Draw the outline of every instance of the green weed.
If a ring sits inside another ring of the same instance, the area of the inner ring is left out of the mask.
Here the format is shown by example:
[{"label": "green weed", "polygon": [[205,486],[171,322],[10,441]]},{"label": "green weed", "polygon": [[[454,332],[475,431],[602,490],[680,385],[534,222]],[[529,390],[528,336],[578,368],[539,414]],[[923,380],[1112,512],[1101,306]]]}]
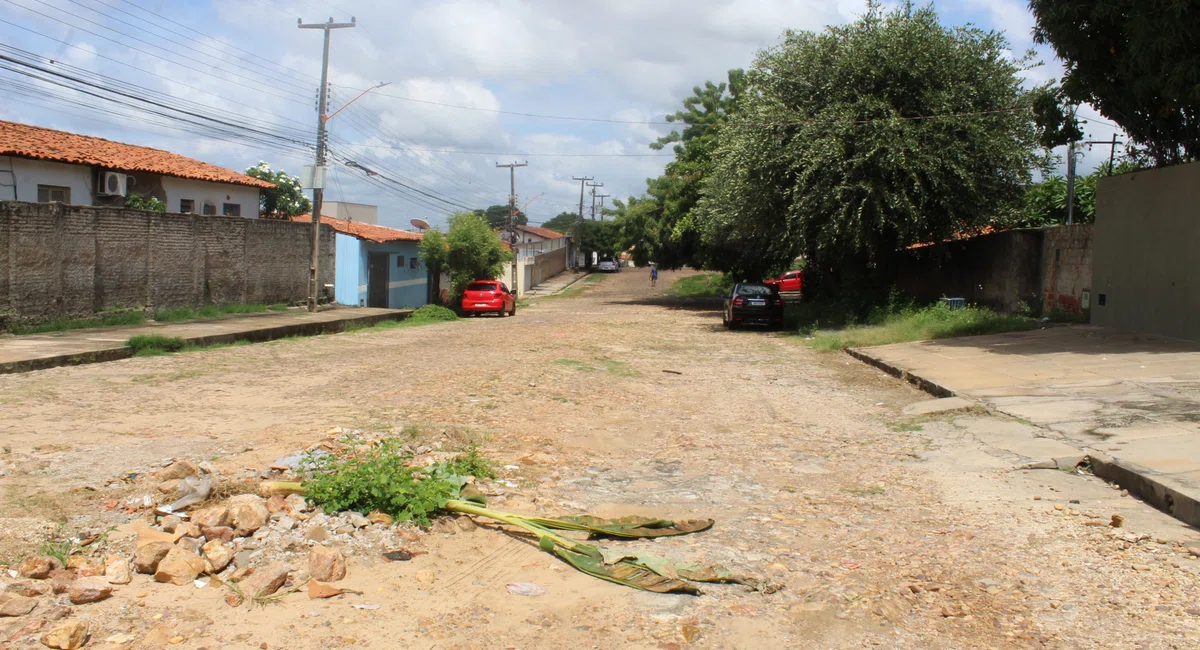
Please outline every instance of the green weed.
[{"label": "green weed", "polygon": [[722,297],[732,289],[733,283],[732,277],[725,274],[710,272],[678,279],[665,293],[669,296],[687,298],[713,298]]},{"label": "green weed", "polygon": [[68,565],[70,557],[77,549],[74,543],[67,541],[47,541],[40,546],[37,554],[58,559],[65,568]]},{"label": "green weed", "polygon": [[183,339],[178,337],[167,337],[155,334],[133,336],[127,340],[126,345],[132,349],[135,356],[142,357],[163,355],[182,351],[187,345]]},{"label": "green weed", "polygon": [[[261,313],[268,311],[268,306],[261,304],[236,304],[206,305],[199,308],[185,307],[157,310],[154,317],[156,322],[175,322],[213,318],[230,315]],[[282,308],[287,309],[286,304]]]},{"label": "green weed", "polygon": [[487,458],[480,454],[478,448],[475,444],[471,444],[467,450],[460,456],[447,464],[447,470],[452,474],[463,476],[472,476],[483,479],[495,478],[495,472],[492,464]]},{"label": "green weed", "polygon": [[616,376],[631,377],[640,376],[640,373],[633,369],[628,367],[627,363],[610,360],[599,360],[590,362],[586,362],[569,359],[560,359],[552,362],[553,365],[563,366],[575,369],[582,372],[605,372]]},{"label": "green weed", "polygon": [[1000,313],[977,307],[951,309],[945,304],[940,303],[926,308],[904,308],[892,313],[876,313],[863,325],[850,324],[841,329],[812,331],[808,345],[823,352],[904,342],[1027,330],[1036,326],[1036,320],[1023,316]]},{"label": "green weed", "polygon": [[390,320],[381,321],[373,325],[364,325],[352,323],[347,325],[346,332],[356,332],[368,330],[377,331],[383,331],[400,328],[415,327],[458,320],[457,313],[445,307],[437,305],[426,305],[417,309],[408,317],[400,321]]},{"label": "green weed", "polygon": [[918,432],[923,431],[923,426],[920,424],[905,422],[903,423],[897,423],[890,425],[890,429],[895,432]]},{"label": "green weed", "polygon": [[121,311],[123,312],[103,313],[88,318],[74,319],[58,319],[34,325],[12,327],[11,332],[17,335],[59,332],[76,329],[95,328],[99,327],[139,325],[145,322],[145,318],[141,311]]}]

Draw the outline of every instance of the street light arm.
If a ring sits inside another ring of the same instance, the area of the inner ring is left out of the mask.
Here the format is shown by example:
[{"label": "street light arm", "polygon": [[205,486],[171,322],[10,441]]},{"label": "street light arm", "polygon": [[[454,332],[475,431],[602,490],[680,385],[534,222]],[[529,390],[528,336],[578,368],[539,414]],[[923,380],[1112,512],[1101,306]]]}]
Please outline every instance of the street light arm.
[{"label": "street light arm", "polygon": [[333,113],[322,118],[324,122],[328,122],[330,120],[343,110],[351,105],[368,93],[391,84],[391,82],[385,82],[375,86],[371,87],[363,91],[357,96],[349,102],[345,104]]}]

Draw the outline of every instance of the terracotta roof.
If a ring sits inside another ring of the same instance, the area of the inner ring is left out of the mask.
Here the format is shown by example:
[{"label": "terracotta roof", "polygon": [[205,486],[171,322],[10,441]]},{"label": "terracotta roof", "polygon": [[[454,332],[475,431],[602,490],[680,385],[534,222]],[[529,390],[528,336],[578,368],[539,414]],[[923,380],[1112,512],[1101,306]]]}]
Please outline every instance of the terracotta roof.
[{"label": "terracotta roof", "polygon": [[550,229],[525,225],[517,225],[516,229],[548,239],[557,239],[565,237],[566,235]]},{"label": "terracotta roof", "polygon": [[204,181],[236,184],[262,188],[274,188],[272,184],[241,173],[161,150],[116,142],[111,140],[0,120],[0,155],[13,156],[58,162],[94,166],[129,172],[144,172]]},{"label": "terracotta roof", "polygon": [[[396,241],[421,241],[422,234],[375,225],[338,219],[322,216],[321,223],[329,226],[338,232],[376,243],[384,243]],[[293,221],[311,223],[312,219],[311,213],[297,216],[289,217]]]},{"label": "terracotta roof", "polygon": [[1004,231],[989,225],[983,227],[980,231],[971,233],[959,232],[954,234],[952,238],[944,240],[941,242],[924,242],[915,244],[905,247],[905,250],[914,250],[934,246],[940,243],[947,243],[969,239],[976,237],[988,235]]}]

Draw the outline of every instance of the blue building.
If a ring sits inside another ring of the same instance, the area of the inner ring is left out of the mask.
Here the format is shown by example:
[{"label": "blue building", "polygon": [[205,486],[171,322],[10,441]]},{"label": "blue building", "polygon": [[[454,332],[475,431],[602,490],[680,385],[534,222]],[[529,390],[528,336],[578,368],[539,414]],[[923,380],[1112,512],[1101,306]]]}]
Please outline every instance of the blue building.
[{"label": "blue building", "polygon": [[[420,234],[369,224],[322,216],[321,222],[336,230],[335,272],[335,302],[345,305],[399,309],[404,308],[415,308],[428,304],[428,272],[419,259]],[[311,215],[303,215],[292,220],[311,222]]]}]

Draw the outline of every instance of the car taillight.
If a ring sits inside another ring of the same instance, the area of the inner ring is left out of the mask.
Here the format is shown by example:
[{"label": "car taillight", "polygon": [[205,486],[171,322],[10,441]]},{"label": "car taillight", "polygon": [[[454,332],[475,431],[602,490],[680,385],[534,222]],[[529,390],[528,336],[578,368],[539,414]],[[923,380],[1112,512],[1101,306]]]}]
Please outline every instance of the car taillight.
[{"label": "car taillight", "polygon": [[784,304],[783,303],[782,299],[777,297],[773,299],[773,304],[776,306],[781,306]]},{"label": "car taillight", "polygon": [[742,297],[738,297],[733,300],[733,306],[737,306],[739,307],[743,305],[744,304],[744,300]]}]

